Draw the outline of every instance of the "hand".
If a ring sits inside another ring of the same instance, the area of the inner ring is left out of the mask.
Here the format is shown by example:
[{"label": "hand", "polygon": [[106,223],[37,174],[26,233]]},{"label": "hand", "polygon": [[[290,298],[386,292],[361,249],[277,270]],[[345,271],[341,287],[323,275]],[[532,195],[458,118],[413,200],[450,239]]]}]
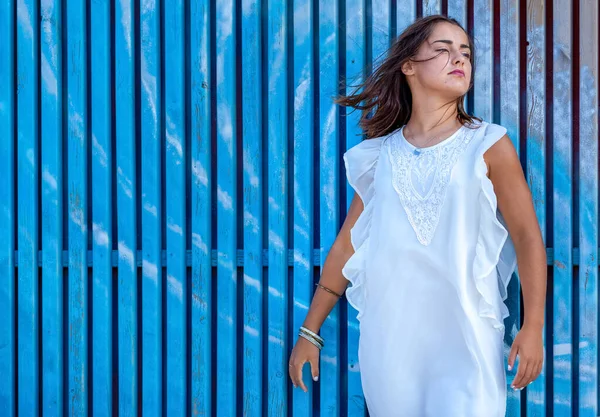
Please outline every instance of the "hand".
[{"label": "hand", "polygon": [[296,388],[299,384],[305,393],[308,391],[302,380],[302,370],[304,363],[308,362],[311,364],[312,376],[314,381],[318,381],[319,372],[318,368],[319,362],[319,351],[318,347],[302,337],[299,336],[290,356],[289,369],[289,374],[293,384]]},{"label": "hand", "polygon": [[517,354],[519,357],[519,362],[518,371],[511,386],[515,390],[522,389],[538,377],[542,370],[543,362],[543,351],[542,328],[535,326],[529,327],[525,324],[517,334],[512,345],[508,360],[508,367],[510,371],[514,365]]}]

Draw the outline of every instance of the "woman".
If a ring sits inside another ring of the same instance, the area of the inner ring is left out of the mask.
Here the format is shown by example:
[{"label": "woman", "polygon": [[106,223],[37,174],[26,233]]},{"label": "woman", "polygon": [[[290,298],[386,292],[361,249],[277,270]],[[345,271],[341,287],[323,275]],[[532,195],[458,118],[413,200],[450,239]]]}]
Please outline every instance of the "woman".
[{"label": "woman", "polygon": [[356,192],[343,225],[327,257],[318,287],[290,358],[290,376],[294,385],[307,391],[302,379],[302,365],[309,361],[314,378],[318,376],[319,352],[324,342],[317,332],[349,282],[346,297],[359,314],[360,334],[358,353],[363,391],[370,415],[421,417],[504,417],[506,409],[506,380],[503,351],[506,288],[518,261],[524,300],[524,323],[514,341],[508,360],[509,370],[519,357],[518,369],[511,388],[522,389],[540,374],[543,364],[543,330],[546,286],[546,253],[527,184],[516,151],[504,127],[467,115],[462,104],[473,82],[473,42],[456,20],[437,15],[419,19],[399,36],[386,59],[354,94],[337,98],[336,103],[363,110],[361,124],[368,138],[343,154],[348,181]]}]

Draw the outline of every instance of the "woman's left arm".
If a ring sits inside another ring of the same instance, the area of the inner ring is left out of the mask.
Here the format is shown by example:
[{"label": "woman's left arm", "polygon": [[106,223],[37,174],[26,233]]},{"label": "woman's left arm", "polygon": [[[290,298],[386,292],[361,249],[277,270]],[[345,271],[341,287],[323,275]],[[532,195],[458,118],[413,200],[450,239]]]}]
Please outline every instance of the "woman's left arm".
[{"label": "woman's left arm", "polygon": [[524,324],[513,343],[508,361],[510,371],[518,353],[519,359],[519,369],[511,385],[515,389],[521,389],[530,383],[541,373],[543,364],[543,342],[542,333],[544,324],[547,281],[547,260],[545,246],[533,205],[532,196],[523,172],[518,155],[510,138],[506,134],[488,149],[484,155],[484,159],[488,167],[488,176],[493,184],[498,203],[498,208],[504,218],[509,233],[514,243],[523,296],[524,310]]}]

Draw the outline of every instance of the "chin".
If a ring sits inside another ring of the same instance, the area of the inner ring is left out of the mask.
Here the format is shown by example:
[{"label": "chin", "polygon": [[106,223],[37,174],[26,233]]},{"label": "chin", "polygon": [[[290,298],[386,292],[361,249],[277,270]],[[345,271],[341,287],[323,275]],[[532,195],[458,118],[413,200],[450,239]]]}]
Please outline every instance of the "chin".
[{"label": "chin", "polygon": [[464,95],[468,92],[468,88],[466,88],[463,86],[452,86],[446,85],[440,89],[439,93],[444,96],[448,98],[449,100],[456,99]]}]

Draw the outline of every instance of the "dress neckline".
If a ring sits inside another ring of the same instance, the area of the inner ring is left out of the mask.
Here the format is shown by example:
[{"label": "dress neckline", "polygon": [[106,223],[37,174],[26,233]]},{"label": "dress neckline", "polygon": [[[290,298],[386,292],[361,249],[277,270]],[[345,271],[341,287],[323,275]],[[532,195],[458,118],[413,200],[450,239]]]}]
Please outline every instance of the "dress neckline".
[{"label": "dress neckline", "polygon": [[437,143],[433,145],[425,147],[418,147],[409,142],[405,137],[403,133],[404,127],[407,125],[405,125],[400,128],[399,135],[402,141],[413,151],[421,152],[434,149],[443,145],[445,145],[453,141],[465,127],[464,124],[448,137]]}]

